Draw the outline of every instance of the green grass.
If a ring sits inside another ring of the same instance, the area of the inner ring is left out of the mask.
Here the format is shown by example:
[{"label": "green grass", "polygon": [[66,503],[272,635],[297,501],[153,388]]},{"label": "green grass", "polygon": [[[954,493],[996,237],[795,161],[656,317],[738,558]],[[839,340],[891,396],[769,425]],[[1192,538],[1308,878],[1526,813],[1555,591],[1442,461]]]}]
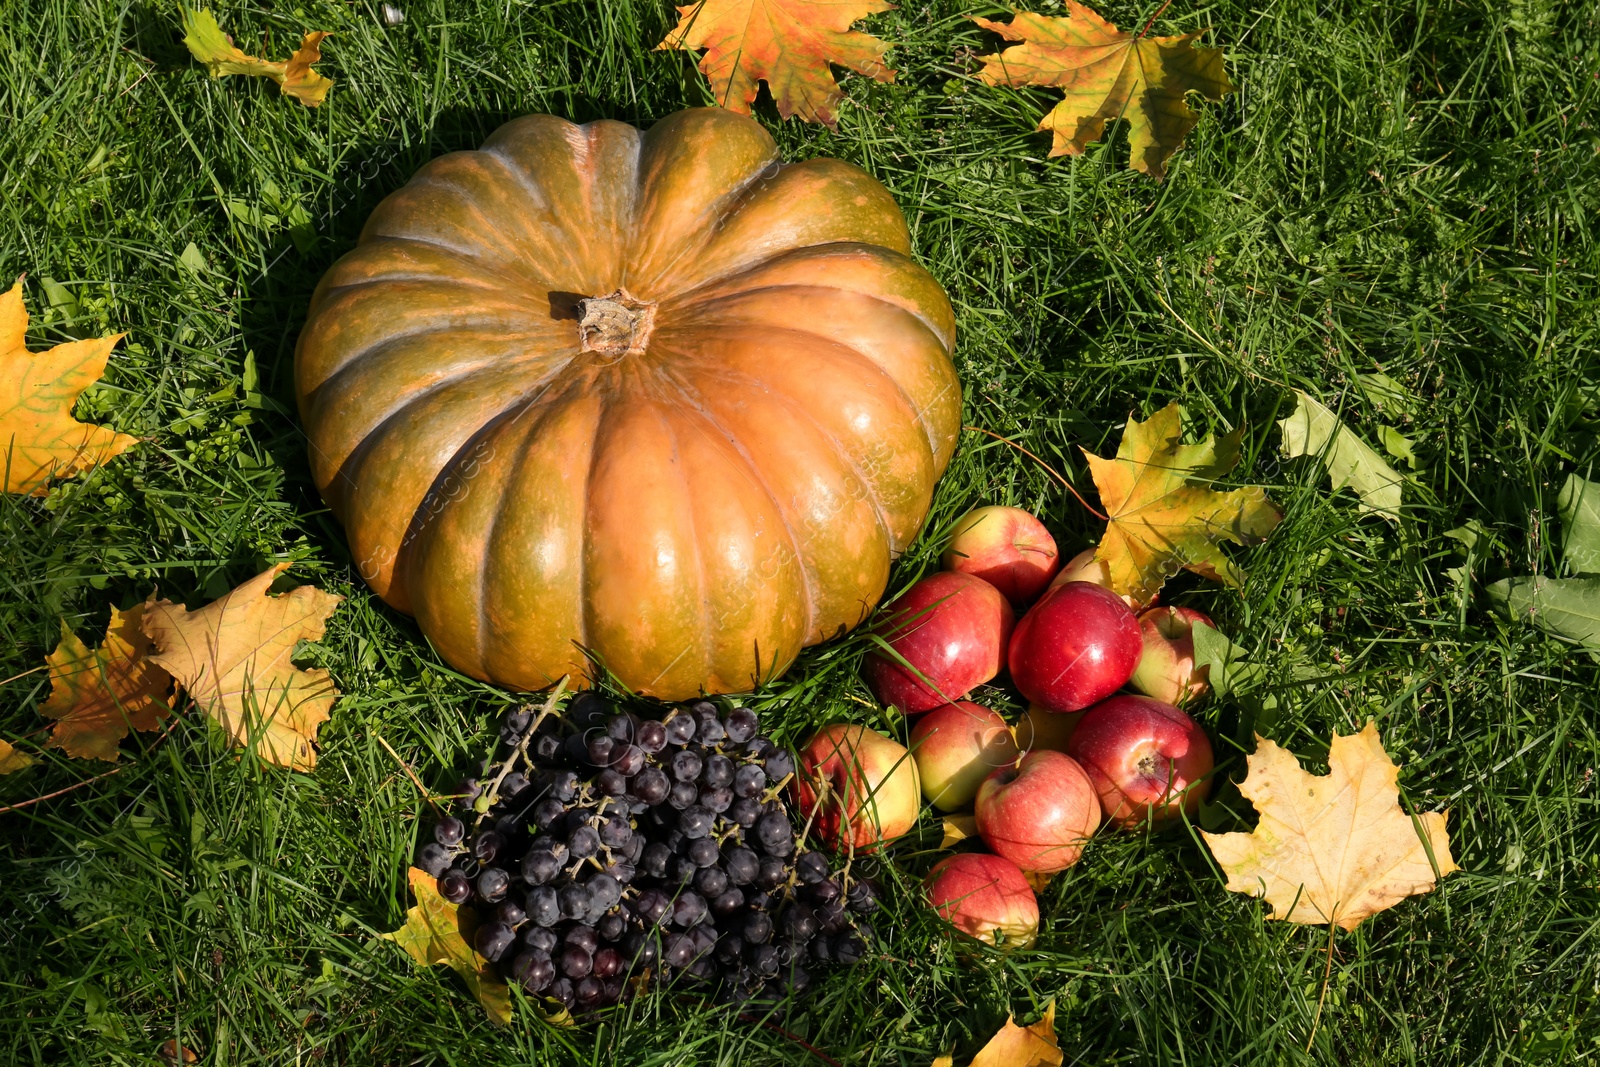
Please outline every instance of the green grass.
[{"label": "green grass", "polygon": [[[872,18],[901,75],[890,87],[851,77],[839,132],[761,115],[791,157],[834,155],[860,163],[890,187],[958,310],[967,422],[1016,438],[1086,485],[1078,446],[1109,453],[1126,418],[1181,399],[1199,433],[1247,424],[1245,478],[1268,485],[1288,515],[1273,541],[1244,555],[1251,579],[1240,593],[1179,579],[1168,592],[1208,611],[1267,668],[1266,688],[1203,713],[1236,780],[1254,728],[1317,762],[1331,735],[1377,718],[1416,810],[1446,807],[1461,874],[1337,939],[1321,1022],[1311,1034],[1327,959],[1325,931],[1263,922],[1260,904],[1224,891],[1205,851],[1187,833],[1103,838],[1042,896],[1048,925],[1037,951],[963,962],[915,901],[935,840],[910,840],[894,853],[890,950],[773,1021],[844,1063],[920,1066],[952,1047],[967,1057],[1010,1012],[1032,1019],[1052,997],[1069,1064],[1574,1064],[1600,1059],[1599,669],[1581,653],[1483,612],[1483,582],[1558,567],[1555,491],[1600,457],[1600,234],[1600,8],[1550,0],[1172,5],[1159,32],[1214,26],[1240,92],[1207,113],[1162,186],[1128,173],[1121,133],[1079,159],[1045,160],[1047,136],[1030,132],[1053,94],[981,87],[970,55],[994,46],[953,0],[932,0]],[[381,737],[439,789],[483,748],[483,728],[512,698],[444,669],[413,625],[368,595],[310,481],[292,406],[290,356],[312,287],[378,202],[430,157],[476,143],[505,118],[530,111],[645,123],[708,97],[684,57],[648,51],[668,27],[666,3],[409,1],[403,26],[384,29],[374,4],[310,0],[290,11],[226,4],[217,15],[244,47],[281,58],[305,29],[328,28],[329,104],[309,112],[260,81],[210,81],[181,48],[174,7],[135,0],[15,0],[0,22],[0,277],[27,272],[35,345],[120,329],[130,334],[77,412],[146,439],[138,449],[40,499],[0,498],[0,679],[37,667],[66,622],[92,640],[113,607],[161,594],[199,604],[285,557],[299,576],[349,597],[309,659],[331,669],[343,691],[313,775],[290,775],[234,758],[188,716],[160,746],[130,740],[116,776],[0,818],[0,1060],[21,1064],[154,1063],[159,1043],[176,1036],[211,1064],[802,1064],[819,1062],[796,1040],[672,997],[646,999],[593,1030],[552,1031],[523,1009],[510,1030],[494,1030],[447,970],[420,971],[373,933],[399,925],[420,803]],[[1310,462],[1279,459],[1277,430],[1296,386],[1318,395],[1372,442],[1382,422],[1415,439],[1420,460],[1401,522],[1365,517]],[[1033,463],[989,439],[967,435],[899,585],[938,550],[932,531],[980,500],[1037,508],[1071,551],[1096,527]],[[774,688],[786,737],[831,717],[873,718],[855,671],[861,643],[813,650]],[[42,757],[33,770],[0,780],[0,805],[65,788],[104,769],[39,749],[43,674],[0,686],[0,734]],[[1446,532],[1472,519],[1495,534],[1464,586],[1449,575],[1465,558]],[[1411,394],[1403,409],[1378,410],[1355,376],[1382,368]],[[1116,0],[1100,10],[1122,26],[1140,26],[1152,9]]]}]

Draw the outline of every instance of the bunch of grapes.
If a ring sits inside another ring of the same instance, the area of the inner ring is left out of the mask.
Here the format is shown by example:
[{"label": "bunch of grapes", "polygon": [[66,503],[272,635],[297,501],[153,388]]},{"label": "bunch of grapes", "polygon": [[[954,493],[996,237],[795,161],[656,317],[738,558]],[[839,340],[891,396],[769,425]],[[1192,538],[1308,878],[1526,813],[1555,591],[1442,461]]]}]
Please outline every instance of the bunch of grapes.
[{"label": "bunch of grapes", "polygon": [[760,735],[757,713],[739,706],[723,713],[709,700],[670,710],[659,720],[620,711],[593,693],[573,697],[563,714],[510,711],[501,722],[500,739],[512,751],[461,786],[461,811],[440,819],[418,859],[447,900],[486,912],[476,934],[476,949],[528,992],[585,1012],[614,1004],[636,988],[629,978],[697,987],[732,1003],[775,999],[806,988],[816,965],[851,965],[863,957],[874,934],[867,918],[878,906],[873,887],[803,845],[781,793],[796,769],[791,754]]}]

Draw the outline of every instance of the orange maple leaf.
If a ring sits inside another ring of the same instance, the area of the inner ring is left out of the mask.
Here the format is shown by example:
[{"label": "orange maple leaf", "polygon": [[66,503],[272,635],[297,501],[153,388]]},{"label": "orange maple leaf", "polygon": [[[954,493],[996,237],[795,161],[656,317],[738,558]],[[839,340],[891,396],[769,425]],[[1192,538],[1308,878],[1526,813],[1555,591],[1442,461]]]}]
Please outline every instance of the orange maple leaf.
[{"label": "orange maple leaf", "polygon": [[1163,178],[1167,162],[1199,120],[1186,99],[1191,91],[1215,102],[1234,89],[1223,68],[1221,49],[1195,48],[1192,44],[1204,31],[1161,38],[1125,33],[1083,4],[1069,0],[1067,17],[1051,17],[1016,11],[1009,25],[974,16],[975,22],[1011,41],[1025,41],[1021,46],[979,58],[985,65],[979,76],[986,84],[1011,86],[1036,85],[1062,88],[1066,96],[1043,119],[1037,129],[1053,131],[1051,156],[1082,153],[1089,142],[1100,139],[1107,123],[1123,117],[1129,121],[1130,166],[1157,179]]},{"label": "orange maple leaf", "polygon": [[835,106],[844,98],[830,70],[830,63],[884,82],[893,82],[895,74],[881,59],[891,45],[865,33],[850,30],[851,24],[870,14],[893,9],[885,0],[701,0],[677,8],[681,20],[656,49],[706,50],[698,68],[709,78],[718,104],[740,113],[749,115],[761,80],[766,81],[782,118],[794,116],[836,127]]},{"label": "orange maple leaf", "polygon": [[[973,1059],[968,1067],[1060,1067],[1064,1057],[1060,1050],[1054,1028],[1055,1004],[1053,999],[1047,1006],[1043,1017],[1030,1027],[1018,1026],[1010,1016],[1004,1025],[985,1045]],[[953,1067],[953,1056],[946,1055],[936,1058],[932,1067]]]},{"label": "orange maple leaf", "polygon": [[310,770],[317,758],[312,743],[322,722],[326,721],[338,692],[325,670],[296,668],[289,660],[299,640],[316,641],[324,634],[325,622],[344,598],[306,585],[276,596],[267,595],[268,586],[290,563],[278,564],[195,612],[167,600],[146,603],[142,628],[159,650],[150,659],[171,673],[200,709],[219,724],[237,744],[251,748],[263,759],[286,768]]},{"label": "orange maple leaf", "polygon": [[310,68],[320,60],[320,43],[329,33],[318,31],[305,34],[301,45],[287,61],[270,61],[246,54],[234,45],[232,38],[223,32],[211,12],[203,8],[195,11],[183,7],[181,16],[185,32],[184,43],[194,57],[206,65],[213,79],[235,74],[266,77],[276,82],[284,95],[290,95],[308,107],[317,107],[323,102],[334,82]]},{"label": "orange maple leaf", "polygon": [[51,478],[67,477],[100,464],[137,443],[137,438],[72,418],[71,411],[79,395],[101,377],[112,348],[126,334],[64,343],[38,354],[28,352],[25,341],[28,320],[20,277],[9,291],[0,296],[0,462],[4,463],[5,492],[43,496]]},{"label": "orange maple leaf", "polygon": [[56,720],[48,745],[75,757],[117,761],[120,741],[133,729],[152,732],[170,712],[171,675],[146,658],[153,644],[139,628],[144,605],[137,605],[126,612],[113,610],[104,640],[98,649],[91,650],[62,622],[60,644],[47,658],[51,683],[51,696],[39,709],[42,716]]},{"label": "orange maple leaf", "polygon": [[1237,587],[1244,575],[1220,550],[1220,543],[1251,544],[1264,540],[1280,522],[1283,515],[1258,486],[1215,492],[1209,484],[1237,465],[1243,427],[1219,440],[1210,437],[1189,446],[1180,442],[1182,408],[1174,402],[1141,423],[1130,417],[1115,459],[1105,459],[1083,450],[1109,521],[1094,558],[1106,565],[1113,592],[1131,596],[1139,604],[1148,603],[1170,575],[1183,568]]}]

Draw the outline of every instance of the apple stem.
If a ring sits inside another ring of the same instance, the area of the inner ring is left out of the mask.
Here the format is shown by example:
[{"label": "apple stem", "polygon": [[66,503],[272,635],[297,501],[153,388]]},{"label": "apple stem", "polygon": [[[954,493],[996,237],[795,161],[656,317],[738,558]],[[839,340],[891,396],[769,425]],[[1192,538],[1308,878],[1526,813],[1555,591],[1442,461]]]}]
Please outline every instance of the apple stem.
[{"label": "apple stem", "polygon": [[984,434],[1004,443],[1032,459],[1053,476],[1075,497],[1084,508],[1102,521],[1109,522],[1109,517],[1089,504],[1069,481],[1049,464],[1034,453],[1010,439],[983,428],[969,425],[962,428],[965,430]]}]

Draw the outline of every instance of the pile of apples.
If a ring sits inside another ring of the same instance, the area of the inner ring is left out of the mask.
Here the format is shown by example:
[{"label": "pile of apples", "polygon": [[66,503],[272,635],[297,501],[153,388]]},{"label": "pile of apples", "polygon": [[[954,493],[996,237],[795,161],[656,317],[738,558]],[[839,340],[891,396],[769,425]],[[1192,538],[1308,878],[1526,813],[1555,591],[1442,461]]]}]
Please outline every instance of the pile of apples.
[{"label": "pile of apples", "polygon": [[[926,884],[933,907],[962,933],[1004,947],[1024,947],[1035,938],[1040,915],[1032,883],[1072,866],[1102,822],[1130,831],[1164,825],[1198,809],[1213,766],[1213,750],[1203,730],[1181,708],[1207,693],[1206,667],[1194,665],[1192,627],[1210,618],[1185,607],[1155,606],[1139,612],[1109,588],[1108,573],[1091,548],[1062,568],[1053,538],[1036,517],[1020,509],[990,505],[964,515],[942,560],[945,569],[916,583],[895,603],[896,615],[883,636],[898,658],[874,651],[865,661],[865,675],[879,701],[918,718],[910,733],[911,756],[923,796],[943,813],[974,809],[977,830],[990,853],[959,853],[933,867]],[[1031,705],[1014,729],[994,710],[962,699],[1004,671]]]}]

